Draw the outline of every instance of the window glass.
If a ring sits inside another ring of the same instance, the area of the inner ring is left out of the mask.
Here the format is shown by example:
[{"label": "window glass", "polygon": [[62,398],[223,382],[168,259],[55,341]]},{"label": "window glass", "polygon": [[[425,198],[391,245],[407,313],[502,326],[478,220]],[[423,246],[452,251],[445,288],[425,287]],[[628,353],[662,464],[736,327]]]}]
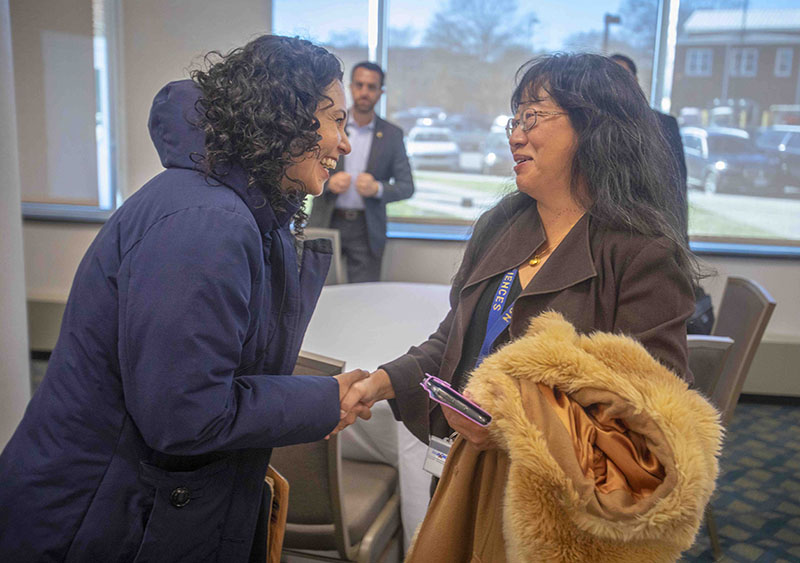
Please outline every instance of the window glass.
[{"label": "window glass", "polygon": [[741,77],[756,77],[757,71],[758,49],[754,48],[731,48],[730,53],[730,76]]},{"label": "window glass", "polygon": [[713,57],[713,51],[710,49],[688,48],[686,55],[686,74],[690,76],[709,76],[711,73]]},{"label": "window glass", "polygon": [[348,86],[350,69],[359,62],[369,60],[368,37],[369,0],[338,0],[334,2],[319,0],[290,1],[284,0],[273,0],[273,33],[290,36],[298,36],[312,41],[323,46],[342,60],[346,76],[344,82],[348,105],[352,102]]},{"label": "window glass", "polygon": [[691,135],[683,135],[682,138],[685,150],[694,150],[699,152],[702,151],[702,140],[698,137]]},{"label": "window glass", "polygon": [[[403,128],[417,188],[414,198],[388,205],[390,218],[436,223],[471,222],[504,194],[515,189],[510,153],[504,133],[514,75],[520,65],[537,54],[562,50],[626,53],[639,66],[639,82],[649,96],[658,16],[658,0],[602,0],[591,3],[581,0],[568,11],[560,3],[537,3],[520,0],[393,0],[389,2],[348,0],[334,5],[318,0],[299,2],[273,0],[275,32],[307,36],[327,46],[345,61],[346,70],[372,54],[388,73],[381,115]],[[800,241],[800,163],[795,161],[798,149],[788,134],[800,130],[800,83],[794,50],[800,42],[800,25],[784,0],[751,0],[743,5],[736,0],[683,0],[679,7],[676,49],[666,55],[673,60],[670,112],[678,118],[684,142],[689,185],[690,235],[731,240]],[[385,29],[378,26],[376,6],[388,6]]]},{"label": "window glass", "polygon": [[704,155],[691,150],[688,143],[684,146],[688,173],[690,213],[690,235],[733,239],[788,240],[800,241],[800,166],[783,144],[789,131],[800,126],[800,82],[791,62],[793,45],[800,43],[800,27],[794,10],[778,0],[753,0],[743,5],[732,0],[711,3],[691,1],[681,2],[677,33],[673,82],[671,91],[672,109],[682,127],[700,131],[707,136],[708,153]]},{"label": "window glass", "polygon": [[753,151],[754,148],[747,138],[731,135],[719,134],[721,135],[709,136],[708,141],[709,152],[714,153],[745,153]]},{"label": "window glass", "polygon": [[513,177],[513,162],[504,129],[510,113],[509,107],[515,73],[520,65],[538,54],[555,51],[589,51],[627,54],[636,62],[641,87],[649,95],[657,14],[657,0],[619,0],[581,1],[567,10],[559,2],[428,0],[390,0],[388,18],[388,49],[386,98],[388,119],[404,129],[417,190],[413,198],[388,205],[389,217],[472,221],[504,194],[516,188]]},{"label": "window glass", "polygon": [[787,135],[785,131],[779,130],[765,130],[760,132],[756,142],[759,147],[769,149],[777,147],[781,145]]},{"label": "window glass", "polygon": [[793,48],[789,47],[779,47],[776,51],[775,67],[774,71],[775,77],[790,77],[791,75],[793,56]]},{"label": "window glass", "polygon": [[67,204],[111,209],[114,204],[112,180],[108,63],[103,0],[64,0],[57,2],[46,0],[11,0],[9,4],[11,20],[15,92],[17,110],[20,172],[23,202]]}]

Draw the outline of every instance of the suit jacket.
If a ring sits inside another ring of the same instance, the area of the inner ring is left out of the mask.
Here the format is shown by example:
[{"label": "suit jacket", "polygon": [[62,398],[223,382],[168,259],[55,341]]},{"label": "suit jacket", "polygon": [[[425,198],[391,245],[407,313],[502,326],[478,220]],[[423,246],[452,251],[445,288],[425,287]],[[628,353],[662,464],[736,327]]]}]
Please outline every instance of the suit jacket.
[{"label": "suit jacket", "polygon": [[[366,222],[370,249],[375,256],[381,256],[386,242],[386,204],[411,197],[414,192],[413,180],[403,141],[403,131],[398,127],[376,116],[372,143],[365,172],[372,174],[377,181],[382,182],[384,187],[382,197],[364,198]],[[329,228],[338,195],[325,190],[323,194],[314,201],[308,226]],[[344,170],[344,157],[339,159],[335,172]]]},{"label": "suit jacket", "polygon": [[677,216],[679,223],[676,227],[680,233],[688,239],[688,222],[687,171],[683,146],[676,117],[653,110],[657,117],[674,163],[674,185],[676,190],[675,194],[678,208]]},{"label": "suit jacket", "polygon": [[[649,237],[602,226],[587,213],[571,230],[516,301],[509,329],[512,340],[525,333],[530,319],[547,310],[559,311],[581,334],[596,331],[623,333],[641,342],[650,353],[677,375],[689,379],[686,322],[694,309],[694,297],[689,279],[674,260],[674,248],[666,239]],[[429,434],[444,436],[450,433],[441,411],[419,384],[426,372],[450,382],[458,365],[467,329],[480,296],[494,277],[522,264],[546,238],[534,201],[523,196],[502,203],[478,221],[450,293],[451,309],[434,334],[425,342],[383,367],[388,373],[396,396],[390,403],[396,416],[421,440],[427,442]]]}]

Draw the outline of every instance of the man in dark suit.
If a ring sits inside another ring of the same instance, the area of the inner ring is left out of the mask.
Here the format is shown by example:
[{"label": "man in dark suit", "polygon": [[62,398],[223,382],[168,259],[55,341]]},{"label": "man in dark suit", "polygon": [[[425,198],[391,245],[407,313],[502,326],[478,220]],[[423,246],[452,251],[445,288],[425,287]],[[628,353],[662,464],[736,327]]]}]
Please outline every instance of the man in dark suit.
[{"label": "man in dark suit", "polygon": [[411,197],[414,191],[413,180],[403,141],[403,131],[398,127],[378,117],[374,109],[383,92],[384,74],[380,66],[369,62],[361,62],[352,67],[350,88],[353,103],[348,116],[347,132],[353,149],[347,158],[340,158],[334,173],[328,181],[323,194],[314,201],[308,226],[339,229],[349,282],[379,281],[381,264],[386,241],[386,204]]},{"label": "man in dark suit", "polygon": [[[675,226],[688,242],[688,200],[687,171],[684,152],[677,121],[673,116],[662,113],[654,109],[653,111],[659,120],[663,134],[673,158],[675,175],[674,180],[676,204],[676,218],[677,222]],[[688,320],[687,329],[690,334],[710,334],[714,320],[714,316],[710,298],[699,285],[694,285],[696,303],[695,314]],[[637,77],[637,67],[632,59],[622,54],[615,54],[608,57]]]}]

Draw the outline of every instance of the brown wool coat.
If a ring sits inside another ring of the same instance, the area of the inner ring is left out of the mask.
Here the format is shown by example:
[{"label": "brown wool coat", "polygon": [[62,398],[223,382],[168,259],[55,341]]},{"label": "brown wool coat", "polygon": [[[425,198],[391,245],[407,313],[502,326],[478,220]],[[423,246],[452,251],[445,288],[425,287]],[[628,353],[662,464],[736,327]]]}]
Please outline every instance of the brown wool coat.
[{"label": "brown wool coat", "polygon": [[[512,340],[525,333],[530,319],[548,310],[560,312],[581,334],[596,331],[626,334],[636,339],[657,359],[679,376],[691,381],[687,362],[686,321],[694,309],[694,298],[690,283],[673,258],[673,248],[666,239],[648,237],[602,227],[587,213],[573,228],[522,292],[514,308],[510,331]],[[533,199],[526,206],[514,209],[502,204],[483,216],[476,226],[450,294],[451,309],[434,334],[425,342],[383,367],[389,374],[396,396],[390,403],[396,415],[418,439],[427,442],[430,434],[445,436],[450,432],[440,409],[418,384],[427,372],[450,382],[458,365],[467,328],[479,298],[492,278],[522,264],[546,239]],[[475,243],[487,234],[482,244]]]},{"label": "brown wool coat", "polygon": [[[546,313],[532,321],[527,334],[490,355],[473,374],[468,389],[494,417],[489,430],[498,449],[479,452],[459,437],[452,449],[431,505],[406,559],[406,563],[440,561],[472,563],[543,562],[639,563],[676,561],[681,552],[692,545],[716,480],[722,432],[717,411],[698,393],[657,362],[634,339],[607,333],[580,336],[558,313]],[[643,482],[637,455],[659,477],[645,493],[636,485]],[[569,396],[570,417],[559,417],[559,406],[546,399],[557,388],[564,404]],[[616,447],[627,440],[638,440],[637,447],[628,449]],[[589,452],[589,461],[580,462],[581,452]],[[661,463],[661,473],[653,468],[655,458]],[[626,480],[610,477],[619,470]]]}]

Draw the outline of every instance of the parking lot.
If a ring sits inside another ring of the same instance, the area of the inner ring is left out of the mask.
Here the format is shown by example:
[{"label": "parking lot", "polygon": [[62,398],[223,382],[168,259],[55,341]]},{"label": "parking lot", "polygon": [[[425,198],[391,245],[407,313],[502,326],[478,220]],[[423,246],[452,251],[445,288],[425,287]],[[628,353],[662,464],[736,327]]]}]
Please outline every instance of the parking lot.
[{"label": "parking lot", "polygon": [[[800,197],[796,194],[783,197],[764,197],[718,193],[710,194],[692,190],[689,194],[690,212],[690,234],[694,236],[708,236],[787,239],[800,241]],[[492,206],[504,194],[516,189],[513,177],[417,170],[415,174],[416,193],[412,199],[391,204],[388,208],[389,215],[397,218],[408,217],[421,217],[455,219],[474,221],[485,210]]]}]

